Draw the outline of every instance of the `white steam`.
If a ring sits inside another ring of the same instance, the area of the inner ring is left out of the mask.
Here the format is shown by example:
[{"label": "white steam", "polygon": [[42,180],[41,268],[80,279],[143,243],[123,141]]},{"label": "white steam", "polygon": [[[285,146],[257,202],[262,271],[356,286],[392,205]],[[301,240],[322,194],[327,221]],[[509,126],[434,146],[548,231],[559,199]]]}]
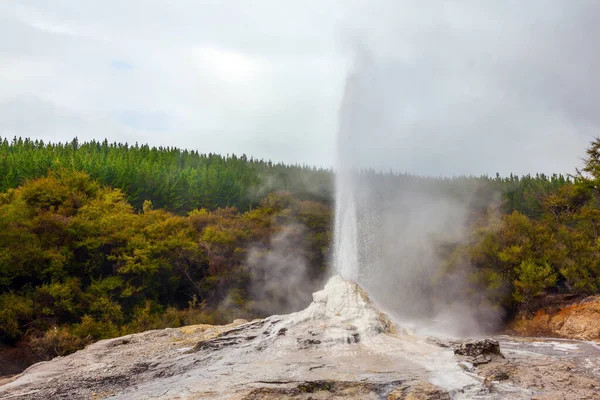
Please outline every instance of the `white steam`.
[{"label": "white steam", "polygon": [[268,248],[250,248],[247,265],[251,274],[251,283],[249,293],[253,301],[251,306],[254,311],[264,315],[282,314],[300,310],[308,306],[312,299],[312,293],[319,289],[320,282],[311,279],[307,264],[306,249],[303,244],[303,238],[305,234],[305,228],[300,224],[285,225],[272,239]]},{"label": "white steam", "polygon": [[416,179],[406,176],[376,174],[364,170],[365,161],[377,156],[379,150],[383,156],[390,146],[396,146],[406,138],[399,129],[402,105],[390,101],[396,88],[386,83],[398,80],[397,71],[378,64],[376,58],[360,48],[353,71],[348,78],[340,113],[336,175],[336,202],[334,252],[333,266],[335,272],[362,285],[383,308],[405,322],[418,320],[421,325],[436,325],[446,334],[471,334],[488,324],[489,316],[469,304],[463,293],[468,289],[463,275],[442,277],[442,284],[434,282],[444,262],[444,255],[440,254],[441,246],[464,242],[466,235],[470,208],[478,187],[474,184],[458,185],[442,179]]}]

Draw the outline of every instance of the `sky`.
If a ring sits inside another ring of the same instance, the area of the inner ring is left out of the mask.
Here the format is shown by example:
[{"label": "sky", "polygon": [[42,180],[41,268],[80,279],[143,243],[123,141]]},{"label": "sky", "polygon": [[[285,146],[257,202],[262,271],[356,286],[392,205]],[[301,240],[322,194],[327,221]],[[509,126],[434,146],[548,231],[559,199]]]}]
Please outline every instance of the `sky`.
[{"label": "sky", "polygon": [[599,53],[594,38],[600,37],[600,1],[531,0],[527,1],[458,0],[453,2],[428,0],[116,0],[88,1],[3,0],[0,4],[0,137],[20,136],[53,141],[104,139],[188,148],[206,152],[246,154],[256,158],[329,167],[335,165],[339,139],[349,138],[347,132],[339,132],[339,113],[349,72],[362,85],[353,91],[359,123],[350,128],[355,145],[361,149],[356,158],[357,164],[384,170],[434,175],[573,172],[600,123]]}]

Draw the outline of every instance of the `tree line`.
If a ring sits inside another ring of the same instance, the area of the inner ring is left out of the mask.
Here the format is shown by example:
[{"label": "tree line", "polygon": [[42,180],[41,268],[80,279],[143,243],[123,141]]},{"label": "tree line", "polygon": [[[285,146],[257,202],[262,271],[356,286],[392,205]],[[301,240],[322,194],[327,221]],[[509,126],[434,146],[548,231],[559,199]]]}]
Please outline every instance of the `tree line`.
[{"label": "tree line", "polygon": [[[46,143],[40,140],[17,138],[0,138],[0,192],[23,185],[27,180],[46,176],[51,170],[63,169],[86,172],[90,177],[107,186],[121,189],[136,210],[141,210],[144,200],[151,200],[156,207],[181,215],[194,209],[205,208],[212,210],[221,207],[235,207],[241,211],[246,211],[257,205],[269,193],[276,191],[288,191],[301,200],[312,200],[331,205],[333,201],[334,175],[332,170],[302,165],[290,165],[255,159],[247,156],[203,154],[195,150],[180,149],[175,147],[151,147],[146,145],[92,141],[80,143],[76,137],[69,143]],[[476,183],[480,186],[484,199],[490,199],[499,194],[504,197],[504,211],[511,212],[515,210],[533,218],[539,218],[542,212],[538,196],[551,193],[571,181],[569,177],[555,174],[550,176],[542,174],[518,176],[431,178],[399,173],[383,173],[375,171],[364,171],[363,173],[386,177],[392,185],[414,180],[447,185],[449,191],[460,192],[461,182]]]},{"label": "tree line", "polygon": [[83,171],[102,184],[123,190],[128,200],[139,211],[145,200],[152,200],[155,207],[180,214],[199,208],[215,209],[221,207],[233,207],[245,211],[258,204],[265,195],[276,190],[292,191],[300,199],[316,198],[322,200],[329,199],[331,194],[331,174],[329,170],[311,167],[285,164],[253,159],[246,156],[206,154],[193,150],[180,149],[173,147],[151,147],[146,145],[115,143],[93,141],[81,143],[76,138],[69,143],[47,143],[14,137],[11,141],[0,138],[0,192],[22,185],[26,180],[46,176],[49,171],[60,169]]}]

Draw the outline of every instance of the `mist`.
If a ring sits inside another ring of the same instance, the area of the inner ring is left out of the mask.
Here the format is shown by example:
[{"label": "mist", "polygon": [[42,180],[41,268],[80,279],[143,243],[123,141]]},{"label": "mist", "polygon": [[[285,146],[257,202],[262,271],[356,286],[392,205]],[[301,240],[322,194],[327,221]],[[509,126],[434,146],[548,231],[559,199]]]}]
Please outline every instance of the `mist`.
[{"label": "mist", "polygon": [[293,223],[282,227],[280,231],[272,237],[267,248],[257,247],[250,248],[246,265],[251,275],[249,290],[252,301],[250,308],[255,312],[263,315],[284,314],[300,310],[308,306],[312,299],[312,293],[318,290],[322,285],[321,280],[311,276],[307,263],[306,249],[303,244],[303,237],[306,233],[304,226]]}]

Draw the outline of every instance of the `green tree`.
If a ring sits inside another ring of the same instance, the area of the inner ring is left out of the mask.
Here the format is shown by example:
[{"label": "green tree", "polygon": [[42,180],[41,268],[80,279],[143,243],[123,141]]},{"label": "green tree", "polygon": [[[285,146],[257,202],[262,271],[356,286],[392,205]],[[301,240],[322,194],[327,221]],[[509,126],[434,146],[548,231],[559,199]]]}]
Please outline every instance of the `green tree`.
[{"label": "green tree", "polygon": [[557,276],[555,272],[548,263],[537,264],[529,259],[520,263],[515,269],[516,279],[513,281],[515,289],[513,296],[516,301],[522,303],[529,303],[533,298],[543,294],[545,290],[554,286],[557,281]]}]

